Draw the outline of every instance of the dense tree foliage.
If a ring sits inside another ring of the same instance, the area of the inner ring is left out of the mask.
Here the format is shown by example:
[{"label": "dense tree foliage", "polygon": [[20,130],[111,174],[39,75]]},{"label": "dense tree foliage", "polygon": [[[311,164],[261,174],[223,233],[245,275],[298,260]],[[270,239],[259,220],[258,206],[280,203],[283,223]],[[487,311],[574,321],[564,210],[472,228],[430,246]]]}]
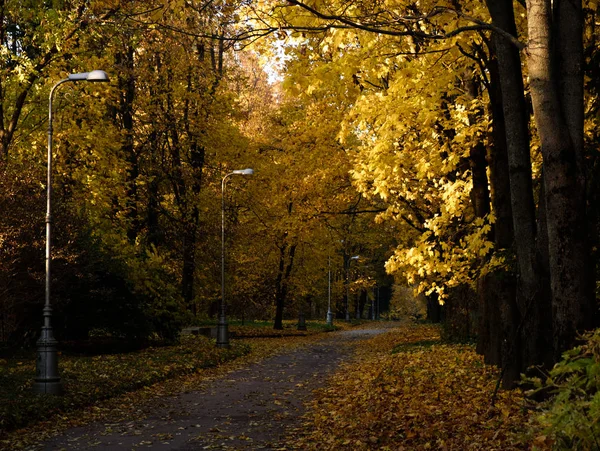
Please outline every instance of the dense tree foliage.
[{"label": "dense tree foliage", "polygon": [[[50,3],[25,9],[9,1],[2,3],[2,139],[0,176],[3,188],[0,201],[3,207],[1,239],[2,342],[29,343],[35,340],[41,317],[44,278],[43,255],[45,124],[49,88],[68,74],[102,67],[112,77],[109,87],[72,82],[60,87],[54,101],[54,222],[55,230],[52,287],[55,326],[59,339],[80,339],[106,333],[140,341],[150,337],[175,338],[181,325],[213,316],[220,298],[220,202],[222,178],[233,169],[253,166],[257,175],[251,179],[232,178],[225,194],[227,273],[227,295],[230,313],[242,317],[275,318],[279,329],[284,315],[296,317],[300,311],[322,316],[326,313],[328,258],[334,275],[334,308],[343,309],[343,267],[346,255],[364,249],[365,265],[370,257],[379,259],[380,274],[387,246],[372,252],[368,240],[381,240],[376,232],[363,236],[373,215],[371,207],[352,186],[349,178],[350,160],[336,139],[342,116],[333,116],[321,130],[311,126],[328,104],[297,98],[268,83],[255,51],[234,52],[239,6],[230,2],[191,3],[99,2]],[[372,288],[375,268],[362,286],[353,280],[352,292]]]},{"label": "dense tree foliage", "polygon": [[477,331],[479,348],[488,361],[502,366],[505,383],[510,386],[531,364],[549,364],[574,343],[577,332],[596,326],[596,312],[588,243],[596,226],[589,216],[595,176],[584,161],[595,161],[597,151],[585,141],[594,135],[594,117],[584,91],[592,88],[584,73],[593,52],[597,4],[539,1],[516,4],[512,2],[439,2],[269,2],[269,8],[254,8],[255,27],[244,31],[250,35],[285,34],[296,57],[310,70],[308,93],[321,85],[358,87],[361,93],[350,105],[339,137],[356,151],[352,172],[355,184],[362,194],[385,201],[388,209],[378,218],[396,225],[398,243],[386,269],[445,303],[447,328],[450,335],[466,337]]},{"label": "dense tree foliage", "polygon": [[226,262],[228,310],[235,317],[268,318],[280,329],[284,318],[307,314],[323,317],[328,307],[328,271],[333,274],[332,310],[338,315],[366,316],[375,288],[390,284],[383,271],[394,276],[397,294],[408,286],[425,295],[429,317],[438,318],[442,303],[447,335],[462,339],[475,337],[487,362],[502,366],[505,384],[512,385],[530,365],[549,365],[574,344],[578,333],[596,326],[597,232],[598,52],[597,3],[533,0],[522,3],[507,1],[278,1],[59,1],[39,3],[0,1],[0,207],[0,332],[2,341],[32,342],[39,324],[43,286],[45,121],[49,88],[70,73],[102,68],[113,78],[109,87],[76,83],[62,85],[55,101],[55,268],[52,281],[58,335],[72,339],[105,332],[141,340],[154,336],[173,339],[181,325],[215,316],[220,298],[221,179],[233,170],[251,166],[255,176],[230,178],[225,192]]}]

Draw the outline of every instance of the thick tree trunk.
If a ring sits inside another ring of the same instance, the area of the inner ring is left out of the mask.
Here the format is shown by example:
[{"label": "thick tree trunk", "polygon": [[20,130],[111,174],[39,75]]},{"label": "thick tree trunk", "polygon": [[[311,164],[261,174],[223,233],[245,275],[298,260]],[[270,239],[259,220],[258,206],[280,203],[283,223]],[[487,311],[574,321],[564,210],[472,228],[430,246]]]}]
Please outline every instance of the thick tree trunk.
[{"label": "thick tree trunk", "polygon": [[427,321],[434,323],[440,323],[442,319],[442,307],[439,302],[437,293],[433,293],[427,297]]},{"label": "thick tree trunk", "polygon": [[[495,39],[493,37],[490,50],[491,56],[488,65],[490,80],[490,112],[493,122],[491,137],[492,144],[488,153],[490,172],[491,201],[496,218],[493,230],[493,237],[496,252],[511,253],[514,237],[512,219],[508,158],[506,142],[506,133],[502,103],[502,96],[498,63],[496,55]],[[512,271],[498,270],[485,276],[479,282],[478,290],[480,301],[480,318],[478,334],[477,352],[483,355],[486,363],[502,366],[502,344],[504,340],[501,311],[516,309],[515,292],[516,279]]]},{"label": "thick tree trunk", "polygon": [[563,351],[574,345],[577,333],[590,328],[595,324],[595,308],[588,278],[588,258],[586,226],[585,182],[582,164],[583,143],[582,30],[581,2],[554,0],[555,15],[553,24],[550,0],[529,0],[527,4],[529,41],[528,50],[528,63],[535,122],[541,142],[544,165],[544,190],[552,300],[554,357],[558,359]]},{"label": "thick tree trunk", "polygon": [[[529,118],[525,101],[520,57],[517,49],[507,40],[494,35],[501,84],[503,113],[505,121],[514,234],[519,278],[516,306],[511,302],[502,307],[503,328],[505,332],[503,356],[504,385],[510,387],[518,380],[519,374],[532,364],[541,363],[548,347],[541,346],[545,330],[539,328],[539,322],[535,314],[549,308],[541,295],[539,271],[537,263],[535,208],[533,192],[528,128]],[[486,0],[494,24],[512,35],[517,36],[512,0]]]}]

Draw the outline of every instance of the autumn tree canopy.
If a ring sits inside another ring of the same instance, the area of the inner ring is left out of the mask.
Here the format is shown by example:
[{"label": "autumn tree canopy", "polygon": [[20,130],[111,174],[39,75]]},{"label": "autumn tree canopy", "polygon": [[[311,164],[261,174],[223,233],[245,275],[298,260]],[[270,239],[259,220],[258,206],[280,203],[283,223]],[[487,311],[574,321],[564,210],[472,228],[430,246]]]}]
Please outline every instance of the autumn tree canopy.
[{"label": "autumn tree canopy", "polygon": [[596,326],[597,232],[598,63],[596,2],[512,1],[299,1],[295,0],[127,2],[101,0],[36,3],[5,0],[0,5],[0,172],[2,217],[0,221],[0,300],[2,341],[32,342],[39,320],[43,286],[43,225],[46,104],[50,86],[70,73],[104,68],[114,81],[108,86],[65,85],[56,99],[55,148],[56,229],[54,291],[58,333],[73,339],[104,331],[140,339],[153,335],[174,339],[181,326],[213,317],[220,299],[221,178],[233,170],[252,166],[255,177],[231,179],[225,194],[228,312],[238,318],[259,317],[273,320],[275,328],[302,312],[323,318],[327,308],[327,273],[333,272],[333,306],[340,319],[347,306],[360,316],[375,287],[390,289],[390,274],[399,291],[405,286],[425,295],[429,316],[438,317],[443,304],[446,331],[458,338],[478,338],[478,351],[502,369],[508,386],[532,365],[549,365],[574,343],[579,332]]}]

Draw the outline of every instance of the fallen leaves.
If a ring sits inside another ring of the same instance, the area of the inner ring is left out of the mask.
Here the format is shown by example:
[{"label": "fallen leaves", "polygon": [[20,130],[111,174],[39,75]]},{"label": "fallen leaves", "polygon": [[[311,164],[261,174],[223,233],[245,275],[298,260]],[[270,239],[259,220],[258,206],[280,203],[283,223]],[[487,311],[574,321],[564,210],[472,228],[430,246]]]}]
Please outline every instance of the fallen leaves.
[{"label": "fallen leaves", "polygon": [[472,346],[440,343],[438,328],[430,326],[405,326],[388,333],[371,339],[357,349],[357,360],[346,364],[335,374],[327,388],[319,390],[303,425],[297,449],[353,449],[378,449],[509,450],[528,448],[516,437],[527,425],[527,415],[522,408],[522,396],[520,391],[504,391],[500,393],[494,407],[490,405],[498,374],[496,369],[485,365]]},{"label": "fallen leaves", "polygon": [[[232,339],[232,349],[226,350],[216,348],[213,341],[201,336],[187,336],[180,346],[150,349],[141,352],[108,356],[107,360],[90,357],[82,359],[97,367],[89,370],[98,374],[113,374],[111,378],[99,378],[122,388],[141,373],[147,372],[147,364],[152,364],[154,376],[163,376],[153,383],[149,379],[141,377],[147,384],[123,393],[114,388],[103,397],[97,381],[88,375],[80,375],[87,370],[85,364],[76,362],[80,357],[61,356],[60,367],[64,381],[66,369],[72,389],[77,383],[85,384],[82,392],[67,392],[67,396],[48,399],[36,398],[31,392],[30,387],[35,369],[32,362],[9,362],[8,366],[0,367],[0,419],[4,424],[17,418],[28,426],[9,433],[3,432],[0,422],[0,448],[13,450],[34,448],[39,444],[68,427],[81,426],[93,421],[98,421],[112,424],[127,420],[142,419],[147,413],[146,408],[159,401],[161,397],[201,389],[216,378],[226,377],[228,373],[273,355],[307,345],[322,338],[318,334],[303,337],[292,336],[275,339],[257,338],[246,341]],[[58,408],[39,408],[37,412],[27,417],[22,413],[36,408],[35,400],[45,403],[58,403]],[[25,401],[28,405],[16,409],[15,405]],[[44,420],[36,423],[43,413]],[[61,415],[53,415],[60,410]],[[194,360],[202,357],[202,361]]]},{"label": "fallen leaves", "polygon": [[248,345],[238,342],[229,349],[219,349],[214,346],[214,342],[204,337],[187,336],[177,346],[153,347],[140,351],[120,354],[105,354],[97,356],[73,356],[61,355],[60,360],[61,379],[65,387],[65,395],[58,397],[44,397],[33,394],[31,388],[35,371],[33,359],[25,365],[20,361],[0,367],[0,436],[4,431],[24,426],[53,414],[64,412],[127,392],[151,386],[155,383],[215,366],[248,353],[250,349]]}]

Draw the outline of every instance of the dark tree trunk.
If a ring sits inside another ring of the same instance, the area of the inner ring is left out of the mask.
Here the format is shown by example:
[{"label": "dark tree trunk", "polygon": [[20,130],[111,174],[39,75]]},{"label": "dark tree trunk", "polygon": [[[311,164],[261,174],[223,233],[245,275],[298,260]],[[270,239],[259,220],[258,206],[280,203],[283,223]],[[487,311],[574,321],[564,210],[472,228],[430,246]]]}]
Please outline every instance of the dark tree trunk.
[{"label": "dark tree trunk", "polygon": [[[495,42],[497,38],[493,37],[490,47],[490,58],[487,65],[489,72],[490,87],[489,91],[490,101],[490,113],[493,125],[489,153],[491,200],[496,219],[493,229],[493,236],[496,253],[512,254],[512,248],[514,236],[510,191],[509,169],[506,139],[506,132],[502,102],[501,86]],[[477,351],[484,356],[486,363],[502,366],[502,344],[504,340],[501,312],[516,309],[515,295],[516,278],[512,272],[503,270],[498,270],[483,277],[478,283],[478,292],[480,304]]]},{"label": "dark tree trunk", "polygon": [[280,255],[278,271],[275,287],[275,299],[276,311],[274,325],[274,329],[279,330],[283,330],[283,313],[288,290],[288,281],[293,267],[296,245],[288,246],[285,242],[280,248]]},{"label": "dark tree trunk", "polygon": [[443,324],[444,334],[446,338],[456,341],[464,342],[473,339],[475,334],[476,324],[475,318],[477,310],[477,294],[468,284],[462,284],[448,290],[448,297],[444,305],[444,313]]},{"label": "dark tree trunk", "polygon": [[[505,345],[502,354],[504,385],[510,388],[519,378],[519,374],[532,364],[540,363],[547,350],[539,348],[540,338],[544,331],[539,329],[534,313],[548,307],[541,295],[539,272],[537,262],[535,208],[533,192],[528,128],[529,118],[525,101],[520,56],[517,49],[507,40],[494,35],[501,85],[503,112],[505,122],[514,235],[519,279],[516,306],[511,302],[503,306],[504,340]],[[486,0],[494,24],[516,37],[516,27],[514,17],[513,4],[511,0]]]},{"label": "dark tree trunk", "polygon": [[136,90],[134,74],[134,50],[131,45],[127,44],[125,50],[116,55],[116,64],[119,69],[120,76],[118,81],[120,93],[119,104],[119,113],[121,121],[120,125],[124,133],[124,142],[122,147],[123,153],[128,164],[126,175],[127,198],[126,199],[126,210],[125,214],[128,221],[127,235],[130,242],[135,242],[138,236],[139,230],[138,208],[139,202],[137,185],[140,172],[139,167],[139,162],[134,143],[134,133],[133,104],[136,94]]},{"label": "dark tree trunk", "polygon": [[442,318],[442,307],[439,302],[438,297],[436,293],[431,293],[433,294],[427,296],[427,321],[434,323],[440,323]]},{"label": "dark tree trunk", "polygon": [[542,147],[544,166],[544,189],[552,301],[554,358],[558,359],[563,351],[574,345],[577,333],[593,327],[595,323],[595,305],[588,281],[589,273],[586,222],[585,180],[583,166],[583,138],[582,19],[581,2],[570,2],[559,0],[554,1],[554,18],[550,1],[532,0],[527,2],[529,31],[528,63],[535,120]]}]

